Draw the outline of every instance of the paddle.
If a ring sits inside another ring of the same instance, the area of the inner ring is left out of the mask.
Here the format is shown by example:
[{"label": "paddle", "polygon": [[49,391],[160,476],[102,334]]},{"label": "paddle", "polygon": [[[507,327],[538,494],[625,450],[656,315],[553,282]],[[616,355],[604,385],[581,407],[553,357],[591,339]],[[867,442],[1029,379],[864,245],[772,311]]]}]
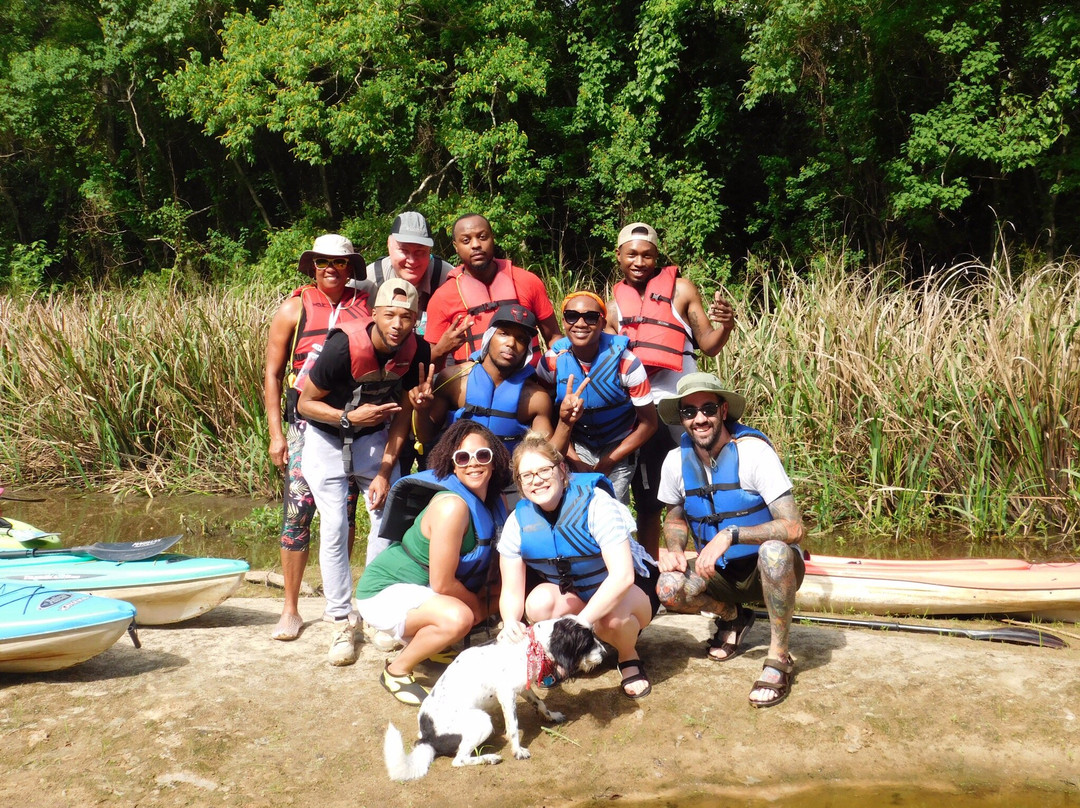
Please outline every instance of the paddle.
[{"label": "paddle", "polygon": [[[870,629],[964,637],[971,639],[1050,648],[1064,648],[1069,646],[1058,637],[1038,629],[1015,628],[971,629],[925,625],[907,624],[869,620],[796,614],[792,620],[844,627],[866,628]],[[755,616],[768,619],[767,612],[757,611]]]},{"label": "paddle", "polygon": [[147,559],[164,552],[181,540],[183,533],[156,539],[133,542],[100,542],[84,547],[0,550],[0,559],[33,557],[54,554],[64,554],[87,555],[99,560],[123,562]]}]

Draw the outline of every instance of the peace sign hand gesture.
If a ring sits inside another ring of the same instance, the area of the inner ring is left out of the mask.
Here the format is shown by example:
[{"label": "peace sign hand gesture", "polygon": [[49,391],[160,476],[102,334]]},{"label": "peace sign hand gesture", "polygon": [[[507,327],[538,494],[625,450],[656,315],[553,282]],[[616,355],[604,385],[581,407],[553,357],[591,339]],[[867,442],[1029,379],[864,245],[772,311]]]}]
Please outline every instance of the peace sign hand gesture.
[{"label": "peace sign hand gesture", "polygon": [[452,323],[444,332],[432,350],[433,357],[441,357],[453,353],[465,343],[468,329],[474,324],[474,319],[466,314],[462,313],[455,316]]},{"label": "peace sign hand gesture", "polygon": [[433,384],[435,376],[435,367],[433,363],[426,367],[422,363],[419,367],[419,384],[409,391],[409,399],[414,409],[420,412],[427,412],[430,408],[434,399]]},{"label": "peace sign hand gesture", "polygon": [[585,388],[590,382],[592,378],[586,377],[579,387],[574,391],[574,375],[570,374],[567,379],[565,396],[561,402],[559,416],[560,420],[572,427],[580,418],[584,411],[584,402],[582,395]]}]

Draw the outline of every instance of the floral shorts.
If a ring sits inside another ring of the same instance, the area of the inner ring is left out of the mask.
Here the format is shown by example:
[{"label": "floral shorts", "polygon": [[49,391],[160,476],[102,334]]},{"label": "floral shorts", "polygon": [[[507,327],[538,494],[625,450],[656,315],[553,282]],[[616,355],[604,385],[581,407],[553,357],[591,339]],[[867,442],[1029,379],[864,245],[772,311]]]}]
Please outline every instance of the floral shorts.
[{"label": "floral shorts", "polygon": [[[301,472],[301,460],[307,421],[298,420],[287,425],[287,461],[285,471],[285,481],[283,523],[280,542],[283,550],[302,551],[308,548],[311,534],[310,527],[316,511],[316,505],[308,485]],[[348,517],[350,526],[354,525],[359,489],[355,480],[350,480],[348,503]]]}]

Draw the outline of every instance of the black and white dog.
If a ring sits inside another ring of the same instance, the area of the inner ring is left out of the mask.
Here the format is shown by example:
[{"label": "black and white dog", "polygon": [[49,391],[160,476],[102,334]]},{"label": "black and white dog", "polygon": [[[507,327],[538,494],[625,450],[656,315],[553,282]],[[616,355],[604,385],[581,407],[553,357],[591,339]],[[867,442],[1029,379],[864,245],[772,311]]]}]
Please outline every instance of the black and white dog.
[{"label": "black and white dog", "polygon": [[563,714],[549,710],[532,688],[551,674],[561,680],[592,669],[602,661],[604,648],[591,629],[571,616],[539,622],[530,627],[526,638],[516,643],[502,642],[465,649],[447,668],[418,710],[419,739],[410,754],[406,756],[400,732],[390,722],[384,739],[384,758],[390,779],[401,781],[417,779],[426,774],[436,756],[453,756],[453,766],[499,763],[503,757],[497,754],[473,754],[493,732],[492,719],[485,710],[501,705],[508,739],[515,759],[530,758],[529,750],[521,745],[516,712],[516,697],[521,692],[543,718],[559,724],[566,719]]}]

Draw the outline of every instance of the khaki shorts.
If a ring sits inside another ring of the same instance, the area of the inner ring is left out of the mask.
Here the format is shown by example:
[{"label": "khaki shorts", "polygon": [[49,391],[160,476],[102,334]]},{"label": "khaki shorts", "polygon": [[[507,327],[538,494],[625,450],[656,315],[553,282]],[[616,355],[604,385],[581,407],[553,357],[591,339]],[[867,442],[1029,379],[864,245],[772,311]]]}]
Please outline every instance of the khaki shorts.
[{"label": "khaki shorts", "polygon": [[[707,581],[706,590],[707,594],[719,602],[730,604],[764,603],[764,597],[756,555],[749,555],[729,561],[725,568],[717,569],[715,575]],[[794,567],[796,576],[796,590],[800,587],[805,574],[805,564],[801,551],[797,548],[792,548],[795,555]],[[696,557],[687,560],[688,572],[695,570]]]}]

